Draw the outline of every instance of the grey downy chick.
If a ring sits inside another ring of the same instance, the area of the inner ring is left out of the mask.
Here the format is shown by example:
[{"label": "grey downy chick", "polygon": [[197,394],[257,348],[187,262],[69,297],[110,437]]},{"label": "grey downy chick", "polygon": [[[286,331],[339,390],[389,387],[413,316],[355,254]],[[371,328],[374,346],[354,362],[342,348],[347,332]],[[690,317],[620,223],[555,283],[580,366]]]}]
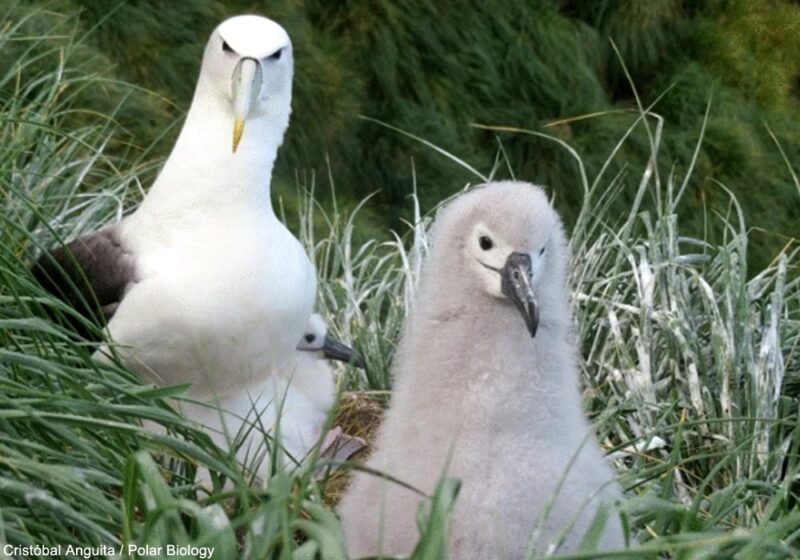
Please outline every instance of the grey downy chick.
[{"label": "grey downy chick", "polygon": [[[571,336],[571,321],[566,280],[568,246],[562,223],[540,187],[525,183],[505,182],[489,184],[458,197],[440,212],[431,232],[431,251],[424,267],[417,298],[407,322],[394,367],[395,392],[367,466],[401,480],[430,495],[443,474],[462,480],[461,491],[452,516],[449,535],[451,558],[466,559],[522,559],[531,551],[575,551],[598,511],[608,514],[599,548],[609,550],[624,547],[623,530],[612,505],[622,494],[584,416],[579,388],[578,358]],[[339,509],[350,555],[355,558],[376,554],[399,555],[411,553],[418,539],[417,512],[423,498],[400,485],[366,473],[357,473]]]}]

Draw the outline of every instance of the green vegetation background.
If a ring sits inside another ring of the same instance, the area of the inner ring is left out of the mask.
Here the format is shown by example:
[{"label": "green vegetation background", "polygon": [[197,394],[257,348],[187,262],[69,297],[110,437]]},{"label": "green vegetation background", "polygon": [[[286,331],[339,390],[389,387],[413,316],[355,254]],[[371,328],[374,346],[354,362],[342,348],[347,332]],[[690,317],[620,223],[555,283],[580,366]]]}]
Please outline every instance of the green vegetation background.
[{"label": "green vegetation background", "polygon": [[[367,194],[380,190],[372,206],[374,226],[395,225],[416,177],[424,210],[472,180],[465,171],[421,144],[358,116],[365,116],[403,129],[441,146],[479,169],[491,169],[501,146],[509,164],[500,166],[498,176],[515,176],[552,187],[567,218],[574,217],[581,194],[577,166],[554,142],[528,135],[479,129],[474,124],[507,126],[550,133],[579,148],[590,171],[596,171],[636,115],[634,96],[619,60],[625,61],[643,102],[648,105],[664,94],[653,110],[665,117],[669,131],[664,160],[682,168],[690,159],[710,100],[710,117],[682,219],[692,233],[702,234],[706,212],[725,211],[729,200],[720,183],[734,191],[756,233],[751,237],[753,265],[762,266],[791,238],[800,238],[800,196],[769,130],[773,131],[791,163],[800,159],[800,4],[786,0],[551,0],[443,1],[195,0],[190,2],[77,0],[15,2],[0,0],[0,18],[17,22],[24,11],[27,32],[69,41],[74,28],[86,35],[64,71],[97,73],[112,79],[102,91],[96,87],[61,93],[79,98],[76,111],[64,118],[84,122],[112,113],[123,128],[110,138],[110,152],[155,162],[167,153],[190,101],[204,44],[211,29],[225,17],[246,12],[262,13],[282,23],[293,37],[296,53],[296,80],[292,124],[276,170],[278,188],[293,186],[299,174],[333,175],[339,199],[361,200]],[[2,44],[0,72],[10,73],[30,42]],[[634,162],[651,151],[645,134],[625,147]],[[620,180],[637,181],[641,170],[628,168],[619,164]],[[26,78],[21,74],[0,92],[6,100],[16,93],[8,89]],[[48,53],[38,64],[54,66],[60,62]],[[631,201],[619,200],[620,208],[627,208]],[[143,87],[133,91],[124,81]]]},{"label": "green vegetation background", "polygon": [[[488,173],[501,141],[509,163],[498,170],[550,185],[564,214],[577,217],[572,240],[576,339],[581,341],[585,405],[628,490],[632,533],[651,557],[797,559],[800,518],[798,394],[800,390],[800,246],[788,247],[770,266],[762,266],[797,228],[798,187],[790,164],[798,165],[798,2],[679,3],[674,1],[484,4],[348,4],[212,2],[0,1],[0,337],[0,544],[215,544],[226,558],[346,558],[337,520],[321,499],[333,494],[331,479],[316,481],[317,460],[257,485],[204,433],[171,410],[181,388],[142,386],[129,371],[91,360],[92,348],[75,339],[67,323],[72,311],[41,290],[28,269],[38,250],[107,222],[139,199],[169,148],[190,98],[204,41],[216,22],[233,13],[257,11],[278,19],[292,32],[298,51],[295,116],[275,183],[283,200],[295,205],[296,233],[316,265],[321,279],[317,303],[337,338],[353,343],[369,364],[364,375],[346,371],[347,386],[381,391],[390,386],[390,366],[427,243],[425,224],[412,197],[412,157],[425,210],[472,177],[428,147],[357,115],[366,115],[427,138]],[[316,171],[325,186],[328,160],[341,199],[354,201],[380,187],[380,196],[367,202],[373,227],[331,203],[291,187]],[[445,515],[454,495],[438,492],[415,560],[442,558]],[[654,109],[665,116],[663,131],[640,113],[632,138],[621,142],[633,118],[634,97],[608,37],[613,37],[646,105],[666,92]],[[575,146],[589,169],[583,182],[568,152],[527,133],[489,133],[470,124],[495,124],[551,133]],[[704,206],[725,212],[737,199],[744,204],[747,223],[765,228],[749,232],[738,214],[708,215],[709,227],[729,235],[723,244],[705,244],[687,236],[702,234]],[[385,244],[370,237],[402,214],[415,224]],[[192,482],[203,465],[234,482],[234,489],[216,478],[212,491]],[[697,167],[687,173],[710,98],[714,94]],[[142,422],[164,425],[166,435],[156,434]],[[45,320],[47,308],[65,320]],[[660,174],[641,168],[649,160]],[[574,204],[585,189],[587,204]]]}]

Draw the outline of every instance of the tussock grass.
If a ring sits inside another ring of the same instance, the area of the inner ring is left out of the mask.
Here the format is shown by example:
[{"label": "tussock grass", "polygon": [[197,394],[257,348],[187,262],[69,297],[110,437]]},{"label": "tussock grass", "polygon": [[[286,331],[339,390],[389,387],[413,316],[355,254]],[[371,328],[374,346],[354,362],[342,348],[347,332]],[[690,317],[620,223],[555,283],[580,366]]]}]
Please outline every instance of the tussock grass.
[{"label": "tussock grass", "polygon": [[[596,175],[583,171],[583,156],[562,140],[553,138],[581,170],[583,201],[571,243],[576,336],[584,353],[583,381],[588,409],[631,497],[627,510],[632,538],[644,544],[637,555],[684,558],[797,558],[800,516],[797,512],[799,434],[797,426],[800,324],[800,285],[797,250],[790,245],[762,270],[747,270],[750,231],[732,194],[727,213],[710,213],[704,218],[727,232],[721,244],[683,235],[678,207],[691,181],[692,160],[681,177],[659,156],[665,127],[653,108],[642,108],[630,131],[646,135],[651,146],[628,211],[621,215],[610,210],[627,183],[625,161],[603,167]],[[220,558],[345,558],[337,519],[323,501],[329,480],[315,480],[313,461],[289,473],[276,471],[265,484],[252,486],[231,457],[215,448],[208,437],[174,413],[170,402],[182,389],[143,386],[125,369],[93,363],[89,349],[44,308],[72,313],[35,285],[27,268],[42,248],[96,227],[133,208],[157,162],[108,156],[104,148],[114,135],[113,117],[72,129],[63,125],[71,100],[58,94],[74,87],[102,87],[102,78],[67,72],[70,50],[58,51],[64,66],[37,70],[0,104],[0,194],[2,198],[0,258],[0,544],[154,545],[187,544],[216,546]],[[321,282],[318,307],[331,318],[333,334],[353,342],[369,364],[365,373],[346,371],[347,388],[377,391],[389,390],[391,359],[427,247],[426,229],[431,220],[410,197],[406,230],[382,239],[357,240],[359,208],[351,212],[316,204],[318,188],[332,188],[332,178],[299,180],[296,208],[297,233],[317,264]],[[433,498],[415,558],[444,558],[443,524],[457,494],[457,483],[445,480]],[[192,482],[202,465],[219,474],[208,489]],[[626,136],[607,148],[609,163],[621,157]],[[140,427],[144,420],[163,425],[166,433],[158,436]],[[15,28],[1,28],[0,44],[15,34]],[[569,558],[594,557],[589,551]],[[551,188],[557,198],[563,186]]]}]

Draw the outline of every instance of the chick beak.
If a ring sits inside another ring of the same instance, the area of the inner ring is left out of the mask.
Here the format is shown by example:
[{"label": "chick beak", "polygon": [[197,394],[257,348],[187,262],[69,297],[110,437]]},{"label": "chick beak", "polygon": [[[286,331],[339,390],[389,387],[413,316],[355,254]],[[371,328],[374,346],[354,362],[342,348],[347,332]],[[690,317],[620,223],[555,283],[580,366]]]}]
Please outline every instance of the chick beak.
[{"label": "chick beak", "polygon": [[232,80],[233,108],[235,120],[234,124],[232,150],[235,154],[241,141],[246,120],[254,108],[261,89],[262,79],[262,73],[259,61],[246,57],[241,59],[234,69]]},{"label": "chick beak", "polygon": [[333,338],[326,335],[322,349],[323,354],[326,359],[340,361],[354,365],[356,367],[363,369],[366,365],[362,357],[358,354],[349,346]]},{"label": "chick beak", "polygon": [[529,254],[515,252],[509,256],[501,273],[502,279],[501,289],[503,294],[514,304],[522,315],[531,337],[535,337],[539,321],[538,305],[531,285],[532,271],[531,258]]}]

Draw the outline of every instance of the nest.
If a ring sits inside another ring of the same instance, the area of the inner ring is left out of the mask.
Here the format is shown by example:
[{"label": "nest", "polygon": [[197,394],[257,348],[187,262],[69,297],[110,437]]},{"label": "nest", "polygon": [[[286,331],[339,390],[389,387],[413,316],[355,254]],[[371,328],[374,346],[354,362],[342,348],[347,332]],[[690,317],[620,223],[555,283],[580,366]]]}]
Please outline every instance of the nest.
[{"label": "nest", "polygon": [[[363,440],[366,445],[361,449],[349,457],[348,461],[355,464],[361,464],[369,457],[375,437],[384,414],[389,395],[389,392],[344,392],[340,399],[333,425],[341,428],[346,435]],[[325,482],[323,499],[325,504],[330,507],[336,507],[347,488],[352,477],[352,469],[344,468],[334,471]]]}]

